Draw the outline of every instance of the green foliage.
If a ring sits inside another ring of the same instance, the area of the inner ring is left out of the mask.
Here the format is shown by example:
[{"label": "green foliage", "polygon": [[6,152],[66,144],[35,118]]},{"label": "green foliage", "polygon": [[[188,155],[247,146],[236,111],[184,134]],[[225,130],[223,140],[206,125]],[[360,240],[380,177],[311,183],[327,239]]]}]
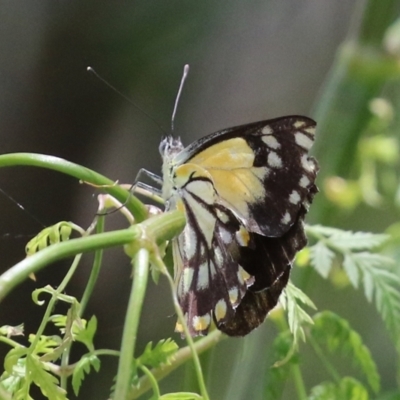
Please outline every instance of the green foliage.
[{"label": "green foliage", "polygon": [[65,241],[69,240],[71,234],[74,229],[77,232],[82,235],[84,234],[84,230],[78,226],[70,222],[62,221],[54,225],[46,228],[41,231],[41,232],[28,242],[25,249],[27,256],[30,256],[43,249],[51,245]]},{"label": "green foliage", "polygon": [[332,354],[339,353],[349,358],[359,368],[366,378],[369,384],[375,393],[379,392],[380,384],[380,378],[374,361],[368,348],[363,344],[362,339],[359,334],[352,329],[347,321],[335,314],[329,311],[324,311],[314,316],[314,324],[310,330],[310,335],[318,344],[322,345]]},{"label": "green foliage", "polygon": [[313,324],[313,320],[300,305],[301,302],[316,311],[316,307],[310,298],[298,288],[289,282],[280,298],[280,303],[286,311],[288,320],[289,328],[293,336],[293,342],[294,348],[297,348],[300,339],[305,341],[304,325]]},{"label": "green foliage", "polygon": [[400,353],[400,277],[399,272],[395,270],[394,260],[386,256],[370,252],[375,248],[383,245],[389,239],[388,235],[359,232],[353,232],[319,226],[306,227],[308,234],[319,241],[311,247],[311,265],[326,279],[333,267],[335,256],[338,263],[342,261],[343,268],[347,275],[352,286],[357,289],[361,281],[367,301],[375,300],[375,304],[388,330],[396,344],[397,349]]},{"label": "green foliage", "polygon": [[[272,360],[273,365],[268,368],[264,383],[264,393],[263,398],[271,400],[277,400],[281,399],[286,383],[290,375],[291,369],[292,366],[298,364],[299,360],[299,355],[296,353],[290,353],[292,347],[293,341],[292,337],[289,331],[279,332],[272,344]],[[292,356],[287,357],[288,353]],[[281,362],[285,359],[285,362]]]},{"label": "green foliage", "polygon": [[163,395],[158,398],[161,400],[200,400],[204,399],[203,397],[195,393],[181,392],[179,393],[171,393]]},{"label": "green foliage", "polygon": [[76,396],[79,394],[79,391],[85,376],[90,373],[91,367],[98,373],[100,369],[100,360],[96,355],[92,354],[87,354],[82,357],[75,366],[72,377],[72,384],[73,390]]},{"label": "green foliage", "polygon": [[145,365],[150,367],[155,368],[167,363],[171,362],[171,356],[173,356],[180,347],[170,338],[164,340],[160,340],[153,348],[152,346],[152,342],[149,342],[146,346],[141,356],[137,357],[137,363],[140,367],[140,365]]},{"label": "green foliage", "polygon": [[[66,391],[59,386],[59,382],[57,378],[53,375],[48,372],[48,367],[35,355],[29,355],[26,359],[26,368],[29,372],[29,377],[35,385],[39,387],[43,395],[50,400],[67,400]],[[27,379],[25,384],[29,385],[29,380]]]},{"label": "green foliage", "polygon": [[308,400],[331,400],[335,399],[352,400],[369,400],[368,390],[359,382],[355,379],[350,377],[344,377],[340,382],[336,384],[331,382],[324,382],[315,387],[311,390],[311,394]]}]

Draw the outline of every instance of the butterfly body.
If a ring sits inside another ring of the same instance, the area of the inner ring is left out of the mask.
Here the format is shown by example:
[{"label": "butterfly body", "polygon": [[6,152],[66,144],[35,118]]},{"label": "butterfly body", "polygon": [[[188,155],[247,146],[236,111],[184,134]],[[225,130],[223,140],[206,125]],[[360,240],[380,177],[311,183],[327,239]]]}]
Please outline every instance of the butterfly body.
[{"label": "butterfly body", "polygon": [[[232,336],[243,336],[259,325],[274,306],[287,282],[295,253],[307,244],[303,227],[303,219],[314,194],[317,190],[314,184],[318,165],[308,154],[314,138],[315,122],[305,117],[291,116],[253,123],[220,131],[205,137],[184,148],[180,140],[168,137],[161,142],[160,149],[163,160],[163,184],[162,193],[167,210],[178,209],[185,213],[187,222],[184,231],[172,242],[177,295],[185,316],[190,333],[194,335],[206,335],[213,321],[220,330]],[[178,323],[176,330],[182,332],[182,328]]]}]

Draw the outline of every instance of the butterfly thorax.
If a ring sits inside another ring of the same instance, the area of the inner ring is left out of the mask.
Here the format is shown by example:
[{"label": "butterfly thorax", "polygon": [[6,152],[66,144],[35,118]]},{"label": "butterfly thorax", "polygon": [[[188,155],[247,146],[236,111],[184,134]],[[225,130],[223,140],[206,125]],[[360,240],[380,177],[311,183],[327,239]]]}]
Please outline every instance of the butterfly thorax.
[{"label": "butterfly thorax", "polygon": [[184,149],[184,147],[180,139],[181,138],[175,138],[171,136],[167,136],[162,139],[159,147],[159,151],[161,155],[163,163],[162,166],[162,173],[163,179],[162,196],[166,203],[170,199],[174,184],[173,183],[173,170],[175,166],[174,158],[178,154]]}]

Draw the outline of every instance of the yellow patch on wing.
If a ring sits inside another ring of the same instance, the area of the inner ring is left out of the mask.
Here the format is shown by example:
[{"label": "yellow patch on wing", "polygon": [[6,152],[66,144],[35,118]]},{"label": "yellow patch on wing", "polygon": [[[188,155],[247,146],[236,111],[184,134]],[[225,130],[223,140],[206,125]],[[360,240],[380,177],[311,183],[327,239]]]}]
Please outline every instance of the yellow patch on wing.
[{"label": "yellow patch on wing", "polygon": [[214,314],[217,321],[219,321],[225,318],[227,313],[227,305],[224,299],[222,299],[218,301],[215,307]]},{"label": "yellow patch on wing", "polygon": [[238,301],[239,297],[239,291],[237,287],[234,287],[230,289],[228,293],[229,297],[229,299],[232,305],[236,305]]},{"label": "yellow patch on wing", "polygon": [[236,237],[239,244],[239,245],[243,247],[248,246],[248,244],[250,240],[250,235],[248,231],[242,225],[239,230],[239,231],[236,232]]},{"label": "yellow patch on wing", "polygon": [[253,167],[255,157],[254,152],[244,138],[234,138],[217,143],[207,148],[189,160],[190,165],[197,164],[198,168],[207,171],[206,175],[211,177],[218,195],[235,211],[244,218],[248,217],[248,205],[256,203],[265,197],[265,191],[263,183],[265,178],[269,172],[269,168],[265,167]]},{"label": "yellow patch on wing", "polygon": [[254,282],[254,276],[251,275],[247,273],[248,272],[244,270],[244,268],[239,265],[239,269],[237,274],[239,282],[242,284],[244,283],[248,286],[251,286]]},{"label": "yellow patch on wing", "polygon": [[254,160],[254,152],[248,145],[245,139],[241,138],[235,138],[223,141],[209,147],[199,153],[189,160],[192,163],[200,165],[208,170],[213,169],[222,169],[231,170],[234,168],[248,168],[252,167]]},{"label": "yellow patch on wing", "polygon": [[192,325],[195,331],[203,331],[209,328],[211,321],[211,317],[209,313],[206,314],[202,316],[194,316],[193,318]]},{"label": "yellow patch on wing", "polygon": [[183,330],[183,325],[179,322],[177,322],[175,326],[175,332],[182,333],[183,333],[184,329]]}]

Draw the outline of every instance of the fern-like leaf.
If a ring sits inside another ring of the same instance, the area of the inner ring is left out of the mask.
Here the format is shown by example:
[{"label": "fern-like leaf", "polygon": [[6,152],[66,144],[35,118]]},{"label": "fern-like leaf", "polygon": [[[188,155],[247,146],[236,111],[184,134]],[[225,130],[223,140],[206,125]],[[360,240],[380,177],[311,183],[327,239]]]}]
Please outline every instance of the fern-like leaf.
[{"label": "fern-like leaf", "polygon": [[296,349],[300,339],[305,341],[304,325],[309,324],[313,324],[313,320],[309,314],[299,305],[302,303],[315,310],[316,306],[308,296],[298,288],[289,282],[280,298],[280,303],[287,312],[289,328],[293,336],[294,343],[293,344]]},{"label": "fern-like leaf", "polygon": [[152,346],[152,342],[149,342],[146,346],[142,355],[137,360],[138,364],[149,366],[153,368],[159,367],[160,365],[168,363],[172,355],[175,354],[179,347],[172,339],[168,338],[169,339],[159,341],[153,348]]},{"label": "fern-like leaf", "polygon": [[324,345],[332,353],[339,352],[351,358],[354,364],[359,368],[366,378],[369,384],[376,394],[379,390],[380,384],[380,377],[375,363],[368,348],[363,344],[362,339],[359,334],[352,329],[347,321],[335,314],[329,311],[325,311],[318,314],[314,317],[314,325],[310,328],[310,333],[317,342]]},{"label": "fern-like leaf", "polygon": [[326,279],[328,276],[332,267],[332,263],[335,256],[335,253],[328,248],[322,241],[318,241],[314,246],[310,247],[310,251],[311,263],[319,274]]},{"label": "fern-like leaf", "polygon": [[339,384],[335,384],[331,382],[324,382],[314,387],[311,391],[311,395],[309,396],[309,400],[331,400],[335,399],[352,400],[368,400],[369,398],[368,391],[360,382],[353,378],[349,377],[346,377],[341,380]]}]

